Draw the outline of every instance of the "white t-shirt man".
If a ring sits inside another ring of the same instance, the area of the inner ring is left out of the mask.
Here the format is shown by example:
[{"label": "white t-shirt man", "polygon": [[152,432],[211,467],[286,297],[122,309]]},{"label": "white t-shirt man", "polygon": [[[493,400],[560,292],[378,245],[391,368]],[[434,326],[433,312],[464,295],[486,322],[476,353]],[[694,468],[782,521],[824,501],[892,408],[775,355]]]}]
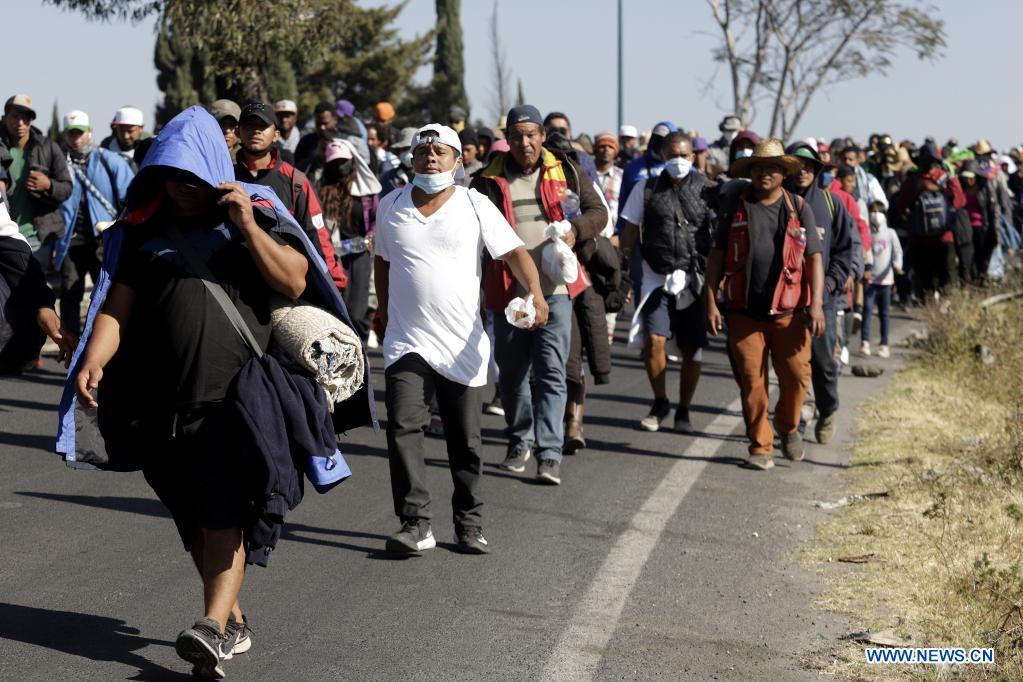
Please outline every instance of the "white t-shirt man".
[{"label": "white t-shirt man", "polygon": [[436,213],[426,218],[415,206],[411,196],[413,185],[390,192],[378,206],[375,240],[375,254],[389,263],[389,289],[386,332],[383,346],[386,369],[407,353],[416,353],[443,377],[466,386],[477,387],[486,385],[490,344],[480,317],[480,297],[483,249],[496,259],[523,245],[513,229],[491,201],[474,190],[456,186],[454,193]]}]

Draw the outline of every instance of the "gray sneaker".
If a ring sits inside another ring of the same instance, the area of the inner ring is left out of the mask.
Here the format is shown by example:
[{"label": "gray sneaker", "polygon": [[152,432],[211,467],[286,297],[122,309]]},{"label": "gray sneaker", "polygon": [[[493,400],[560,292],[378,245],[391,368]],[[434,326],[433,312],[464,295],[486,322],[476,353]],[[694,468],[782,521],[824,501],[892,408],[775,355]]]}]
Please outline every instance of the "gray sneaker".
[{"label": "gray sneaker", "polygon": [[788,434],[784,434],[780,435],[782,453],[788,459],[792,461],[800,461],[804,459],[805,453],[805,448],[802,433],[801,435],[798,430]]},{"label": "gray sneaker", "polygon": [[815,426],[815,437],[819,444],[826,445],[832,440],[835,432],[836,413],[818,417]]},{"label": "gray sneaker", "polygon": [[673,431],[680,434],[691,434],[696,433],[691,422],[688,409],[686,408],[678,407],[675,414]]},{"label": "gray sneaker", "polygon": [[176,653],[184,660],[193,664],[193,674],[204,679],[224,679],[226,675],[223,668],[223,662],[226,658],[228,642],[227,636],[220,632],[219,622],[211,618],[202,618],[178,635],[175,645]]},{"label": "gray sneaker", "polygon": [[252,643],[252,631],[248,624],[247,620],[243,613],[241,621],[236,621],[232,613],[225,628],[225,634],[227,638],[226,654],[225,660],[229,660],[236,654],[242,654],[247,652],[251,649]]},{"label": "gray sneaker", "polygon": [[507,452],[506,457],[499,467],[505,470],[516,473],[520,473],[525,472],[526,464],[532,455],[531,448],[525,448],[509,446]]},{"label": "gray sneaker", "polygon": [[419,555],[420,551],[436,548],[436,541],[433,535],[429,521],[416,518],[403,519],[402,529],[387,540],[385,546],[387,552],[397,554]]},{"label": "gray sneaker", "polygon": [[746,463],[749,468],[760,470],[768,470],[774,467],[774,463],[771,455],[758,454],[754,454],[749,456]]},{"label": "gray sneaker", "polygon": [[552,485],[560,485],[561,481],[560,474],[560,462],[550,459],[538,460],[537,480],[542,483],[546,483]]},{"label": "gray sneaker", "polygon": [[455,547],[456,551],[466,554],[475,554],[480,555],[489,553],[490,549],[488,541],[484,536],[480,527],[472,526],[472,527],[456,528],[456,543]]}]

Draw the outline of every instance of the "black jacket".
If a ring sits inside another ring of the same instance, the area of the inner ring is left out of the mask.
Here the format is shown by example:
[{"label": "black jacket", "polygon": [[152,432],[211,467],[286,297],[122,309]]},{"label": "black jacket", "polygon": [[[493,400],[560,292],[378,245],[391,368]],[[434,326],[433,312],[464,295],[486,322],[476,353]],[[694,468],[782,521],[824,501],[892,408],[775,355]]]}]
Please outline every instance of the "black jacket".
[{"label": "black jacket", "polygon": [[285,515],[299,504],[303,495],[303,474],[308,456],[330,457],[336,452],[337,442],[325,392],[308,376],[287,372],[271,355],[264,354],[262,358],[253,358],[242,367],[235,379],[229,399],[248,435],[246,468],[247,474],[246,487],[254,504],[254,523],[246,532],[248,562],[266,566],[270,552],[274,549],[282,531]]},{"label": "black jacket", "polygon": [[[70,196],[72,189],[72,181],[64,153],[56,143],[44,136],[39,129],[32,127],[28,144],[25,149],[26,173],[33,168],[42,169],[51,180],[51,187],[45,192],[31,194],[34,213],[33,223],[41,241],[45,241],[50,235],[63,236],[65,227],[60,211],[60,204]],[[10,139],[6,127],[0,127],[0,155],[7,153],[14,144]]]},{"label": "black jacket", "polygon": [[22,239],[11,237],[0,237],[0,374],[10,374],[20,372],[25,363],[37,356],[46,338],[36,324],[36,314],[40,307],[53,307],[55,299],[39,264],[33,256],[30,248]]},{"label": "black jacket", "polygon": [[644,209],[641,230],[641,251],[644,260],[655,273],[665,275],[679,269],[692,273],[701,273],[705,271],[706,255],[709,251],[712,213],[702,195],[705,184],[705,176],[693,169],[676,187],[666,170],[658,176],[647,180],[644,189]]}]

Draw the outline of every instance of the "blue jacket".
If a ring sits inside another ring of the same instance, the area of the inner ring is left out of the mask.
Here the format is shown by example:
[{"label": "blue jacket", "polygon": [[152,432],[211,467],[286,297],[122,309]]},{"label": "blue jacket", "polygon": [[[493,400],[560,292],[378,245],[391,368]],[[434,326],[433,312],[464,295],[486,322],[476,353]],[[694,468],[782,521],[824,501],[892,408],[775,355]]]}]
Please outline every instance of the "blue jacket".
[{"label": "blue jacket", "polygon": [[[77,468],[91,468],[90,463],[79,461],[76,441],[97,442],[96,421],[78,414],[76,394],[73,383],[81,364],[84,350],[91,336],[96,317],[109,291],[126,231],[149,218],[158,207],[159,201],[153,179],[158,179],[153,171],[159,167],[171,167],[190,172],[212,186],[235,181],[233,166],[218,123],[206,110],[198,106],[192,106],[171,120],[154,140],[136,177],[129,188],[126,210],[117,224],[103,233],[104,261],[99,280],[95,287],[82,336],[73,357],[60,405],[56,452],[63,454],[68,465]],[[273,191],[265,186],[248,183],[240,183],[252,196],[253,209],[277,224],[273,231],[288,235],[302,244],[310,266],[307,278],[307,291],[325,302],[325,308],[351,327],[351,322],[342,298],[330,277],[322,257]],[[377,428],[374,399],[369,372],[368,353],[364,353],[365,392],[361,391],[334,410],[334,424],[338,432],[367,423]],[[354,421],[344,421],[354,414]]]},{"label": "blue jacket", "polygon": [[[120,155],[101,148],[96,148],[90,153],[85,175],[115,209],[119,209],[126,199],[129,187],[135,175],[129,163]],[[66,227],[64,235],[57,243],[55,251],[55,269],[59,271],[65,257],[72,238],[81,203],[82,193],[86,192],[86,200],[94,233],[96,222],[113,222],[118,217],[111,214],[97,198],[80,182],[69,161],[68,165],[72,181],[72,190],[70,195],[61,205],[60,210]]]}]

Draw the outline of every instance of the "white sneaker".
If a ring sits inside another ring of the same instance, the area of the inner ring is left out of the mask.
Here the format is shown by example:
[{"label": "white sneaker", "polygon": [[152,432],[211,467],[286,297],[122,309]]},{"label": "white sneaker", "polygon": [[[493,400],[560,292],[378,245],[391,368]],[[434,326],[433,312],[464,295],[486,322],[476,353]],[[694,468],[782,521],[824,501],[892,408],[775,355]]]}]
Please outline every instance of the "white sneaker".
[{"label": "white sneaker", "polygon": [[845,365],[849,365],[850,361],[850,354],[847,346],[843,346],[841,350],[840,356],[840,360],[841,364]]},{"label": "white sneaker", "polygon": [[869,342],[863,341],[860,348],[860,355],[868,357],[871,355],[871,351]]},{"label": "white sneaker", "polygon": [[374,331],[370,331],[367,341],[367,346],[371,349],[375,349],[379,347],[379,342],[376,335]]},{"label": "white sneaker", "polygon": [[889,346],[885,345],[881,345],[878,349],[878,356],[885,359],[890,357],[890,351]]}]

